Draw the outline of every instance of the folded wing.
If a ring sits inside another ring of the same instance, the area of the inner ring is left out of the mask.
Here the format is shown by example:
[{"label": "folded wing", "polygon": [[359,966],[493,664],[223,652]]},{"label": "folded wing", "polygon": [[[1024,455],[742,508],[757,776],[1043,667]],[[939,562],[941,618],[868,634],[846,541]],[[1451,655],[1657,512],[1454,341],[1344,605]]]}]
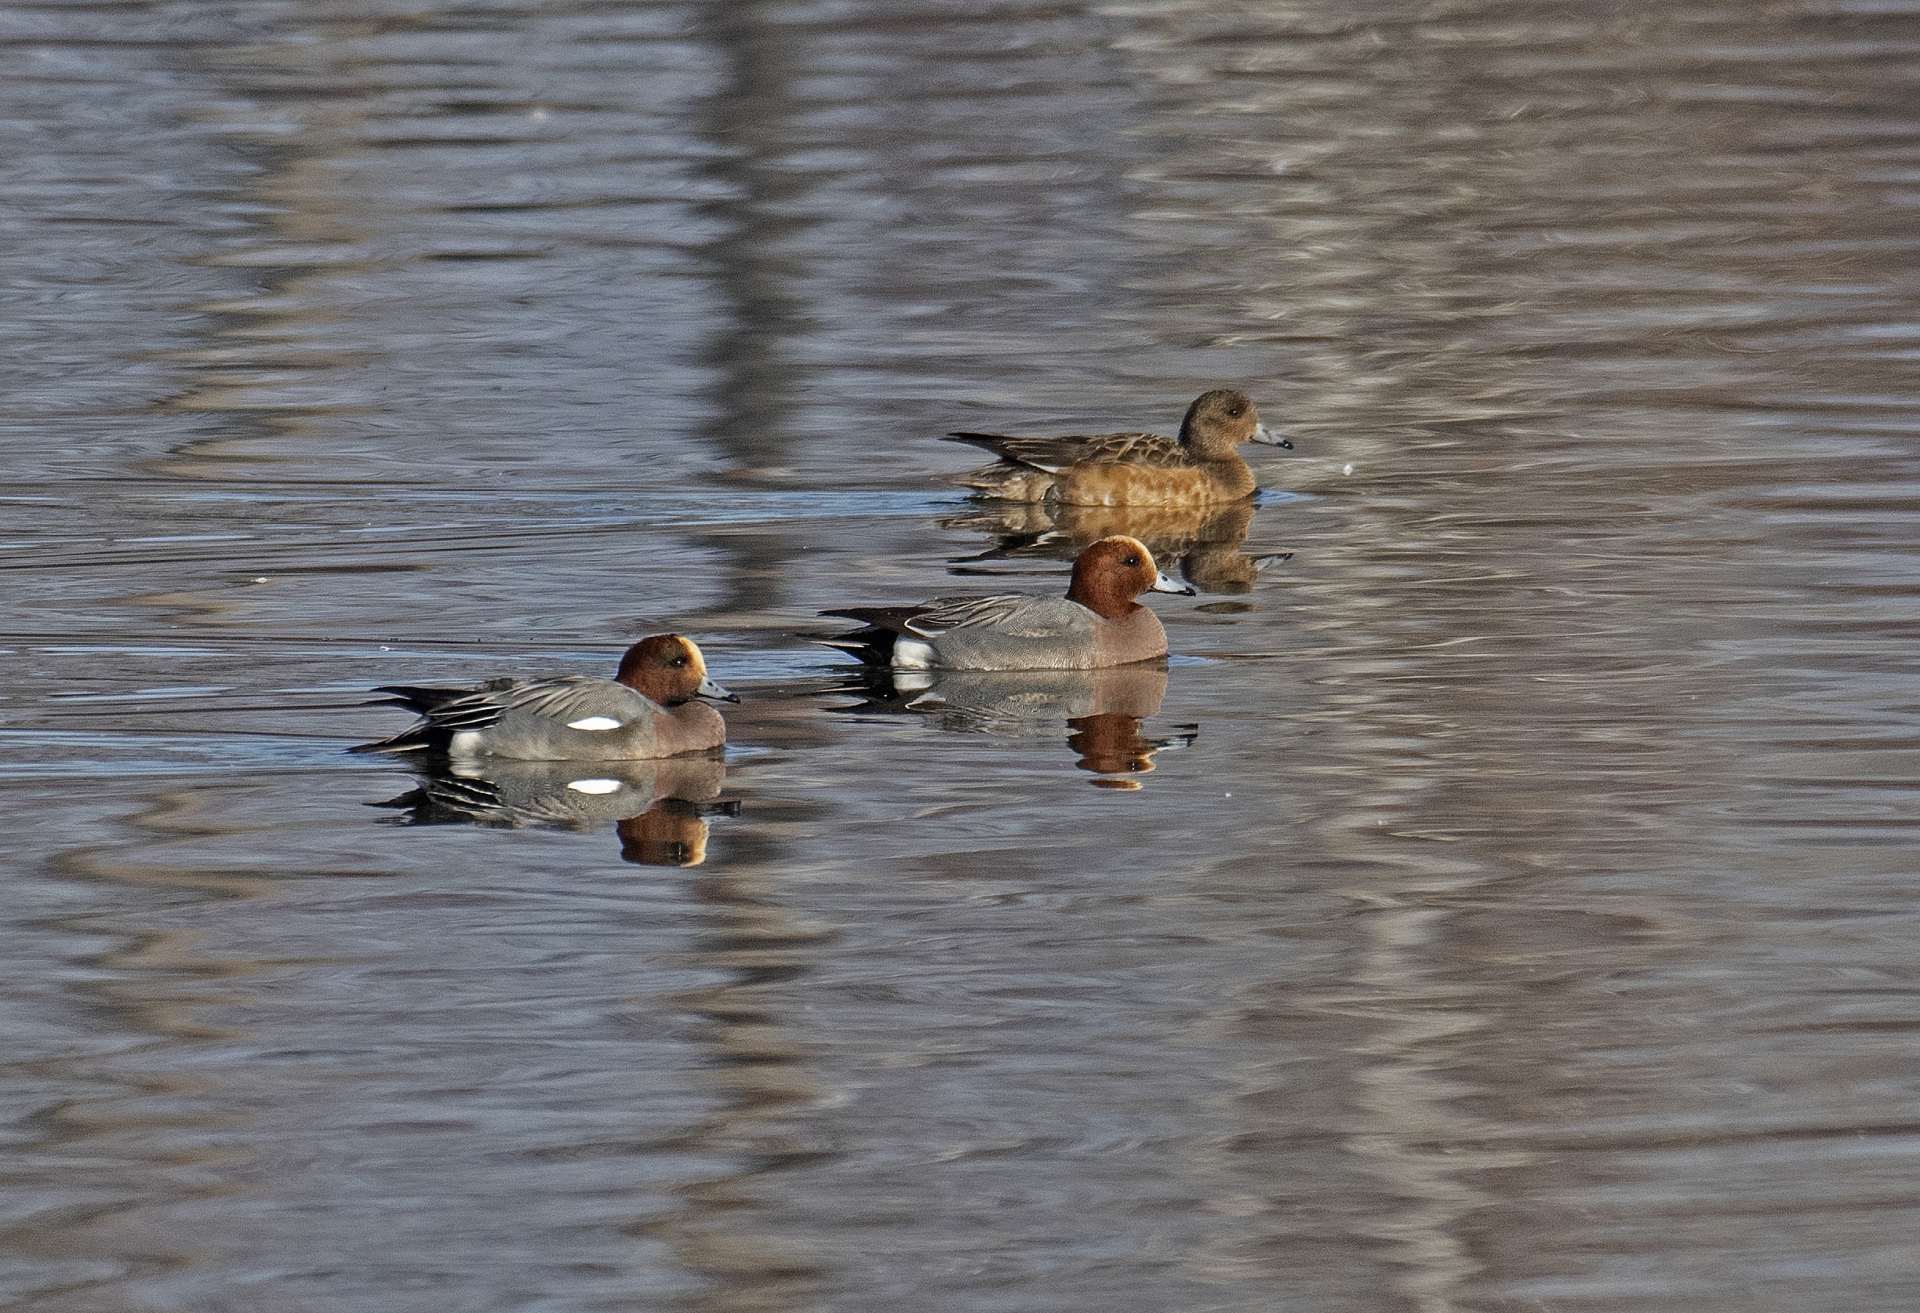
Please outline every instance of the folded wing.
[{"label": "folded wing", "polygon": [[1150,433],[1118,433],[1092,436],[1020,437],[955,431],[944,439],[982,447],[1007,462],[1054,473],[1080,463],[1124,463],[1159,468],[1176,468],[1191,464],[1187,450],[1174,439]]},{"label": "folded wing", "polygon": [[522,711],[565,724],[604,719],[621,725],[661,710],[642,694],[614,681],[590,676],[569,675],[527,680],[496,679],[475,689],[442,689],[407,686],[381,686],[374,691],[392,694],[391,703],[408,707],[423,716],[420,723],[391,738],[355,750],[389,753],[424,748],[443,748],[448,738],[457,732],[490,728],[511,712]]},{"label": "folded wing", "polygon": [[989,630],[1022,638],[1048,638],[1073,631],[1085,608],[1061,599],[1015,594],[935,599],[907,622],[907,630],[925,637],[966,630]]}]

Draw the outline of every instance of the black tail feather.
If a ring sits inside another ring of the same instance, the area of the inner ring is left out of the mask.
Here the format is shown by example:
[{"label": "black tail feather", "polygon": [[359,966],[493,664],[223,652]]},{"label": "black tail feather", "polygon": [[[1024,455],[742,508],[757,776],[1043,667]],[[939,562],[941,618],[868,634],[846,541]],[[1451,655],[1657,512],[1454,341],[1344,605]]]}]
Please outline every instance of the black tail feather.
[{"label": "black tail feather", "polygon": [[411,686],[376,686],[371,692],[391,694],[389,698],[370,702],[366,705],[397,705],[424,714],[436,707],[463,695],[468,690]]},{"label": "black tail feather", "polygon": [[347,750],[356,754],[377,754],[400,753],[425,750],[431,751],[444,749],[447,736],[443,733],[435,733],[430,725],[422,723],[389,738],[370,743],[354,745]]},{"label": "black tail feather", "polygon": [[890,664],[894,642],[906,619],[915,613],[913,608],[848,608],[843,610],[823,611],[821,615],[857,621],[862,628],[827,637],[809,636],[813,641],[850,653],[866,665],[884,667]]}]

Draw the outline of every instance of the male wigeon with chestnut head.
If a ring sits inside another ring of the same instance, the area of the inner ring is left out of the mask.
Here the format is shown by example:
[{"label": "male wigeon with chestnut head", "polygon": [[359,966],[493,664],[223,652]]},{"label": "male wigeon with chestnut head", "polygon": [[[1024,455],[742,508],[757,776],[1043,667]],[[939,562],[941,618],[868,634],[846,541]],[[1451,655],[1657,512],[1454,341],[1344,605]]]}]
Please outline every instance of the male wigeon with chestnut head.
[{"label": "male wigeon with chestnut head", "polygon": [[944,439],[982,447],[1000,458],[998,463],[953,479],[979,497],[1022,502],[1054,501],[1068,505],[1198,507],[1243,500],[1258,490],[1254,475],[1235,448],[1247,441],[1291,449],[1291,441],[1268,433],[1249,396],[1235,389],[1215,389],[1202,394],[1189,407],[1176,438],[1139,432],[1057,437],[1020,437],[957,431]]},{"label": "male wigeon with chestnut head", "polygon": [[1095,669],[1165,656],[1168,638],[1158,618],[1135,599],[1146,591],[1192,595],[1193,589],[1175,583],[1159,571],[1148,548],[1135,539],[1118,535],[1093,543],[1076,560],[1066,598],[1014,594],[939,598],[913,606],[850,608],[821,613],[862,622],[867,627],[823,642],[856,653],[865,663],[907,669],[1030,670],[1049,669]]},{"label": "male wigeon with chestnut head", "polygon": [[657,758],[719,746],[725,742],[725,724],[716,709],[694,699],[740,700],[706,675],[705,661],[694,642],[678,634],[647,637],[626,651],[614,680],[569,674],[524,680],[500,678],[471,689],[382,686],[373,691],[395,695],[382,705],[401,705],[422,715],[420,722],[397,736],[354,748],[358,752],[437,752],[456,758],[495,756],[524,760],[633,760]]}]

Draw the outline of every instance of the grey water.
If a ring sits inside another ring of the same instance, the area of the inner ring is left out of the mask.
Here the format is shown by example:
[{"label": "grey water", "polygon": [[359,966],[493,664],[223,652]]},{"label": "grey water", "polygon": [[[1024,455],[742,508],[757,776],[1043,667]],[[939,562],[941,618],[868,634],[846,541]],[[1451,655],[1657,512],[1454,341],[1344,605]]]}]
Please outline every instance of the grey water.
[{"label": "grey water", "polygon": [[[1920,691],[1920,6],[1909,1],[901,0],[253,0],[0,3],[0,581],[0,807],[8,856],[0,945],[0,1307],[76,1313],[529,1310],[1467,1313],[1901,1313],[1920,1305]],[[819,609],[971,591],[1061,589],[1079,525],[992,514],[940,480],[975,461],[942,432],[1164,430],[1208,386],[1244,387],[1296,450],[1250,449],[1266,495],[1224,522],[1149,525],[1200,593],[1156,598],[1175,658],[1104,720],[1077,689],[949,690],[938,703],[851,693]],[[554,794],[550,781],[436,782],[343,749],[405,725],[368,687],[610,667],[635,636],[688,633],[737,692],[725,762]]]}]

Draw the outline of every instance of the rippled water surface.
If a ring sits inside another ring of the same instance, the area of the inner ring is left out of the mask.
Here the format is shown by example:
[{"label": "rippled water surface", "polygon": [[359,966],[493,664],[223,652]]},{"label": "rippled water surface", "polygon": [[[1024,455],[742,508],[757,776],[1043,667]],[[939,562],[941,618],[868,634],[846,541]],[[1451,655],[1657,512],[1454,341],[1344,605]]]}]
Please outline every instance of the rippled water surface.
[{"label": "rippled water surface", "polygon": [[[0,1306],[73,1313],[680,1309],[684,1310],[1859,1312],[1920,1307],[1920,898],[1915,897],[1920,561],[1920,10],[1908,1],[1178,0],[1081,5],[942,0],[96,3],[0,4],[3,691],[0,784],[7,843]],[[1059,589],[1075,537],[1131,526],[996,516],[938,480],[971,462],[943,431],[1164,428],[1209,385],[1244,386],[1297,450],[1253,449],[1266,495],[1250,514],[1137,526],[1202,593],[1155,600],[1176,653],[1168,672],[1110,688],[952,681],[933,698],[850,692],[817,610],[985,588]],[[567,778],[430,779],[343,749],[406,723],[366,688],[608,666],[635,635],[688,632],[738,692],[726,759]]]}]

